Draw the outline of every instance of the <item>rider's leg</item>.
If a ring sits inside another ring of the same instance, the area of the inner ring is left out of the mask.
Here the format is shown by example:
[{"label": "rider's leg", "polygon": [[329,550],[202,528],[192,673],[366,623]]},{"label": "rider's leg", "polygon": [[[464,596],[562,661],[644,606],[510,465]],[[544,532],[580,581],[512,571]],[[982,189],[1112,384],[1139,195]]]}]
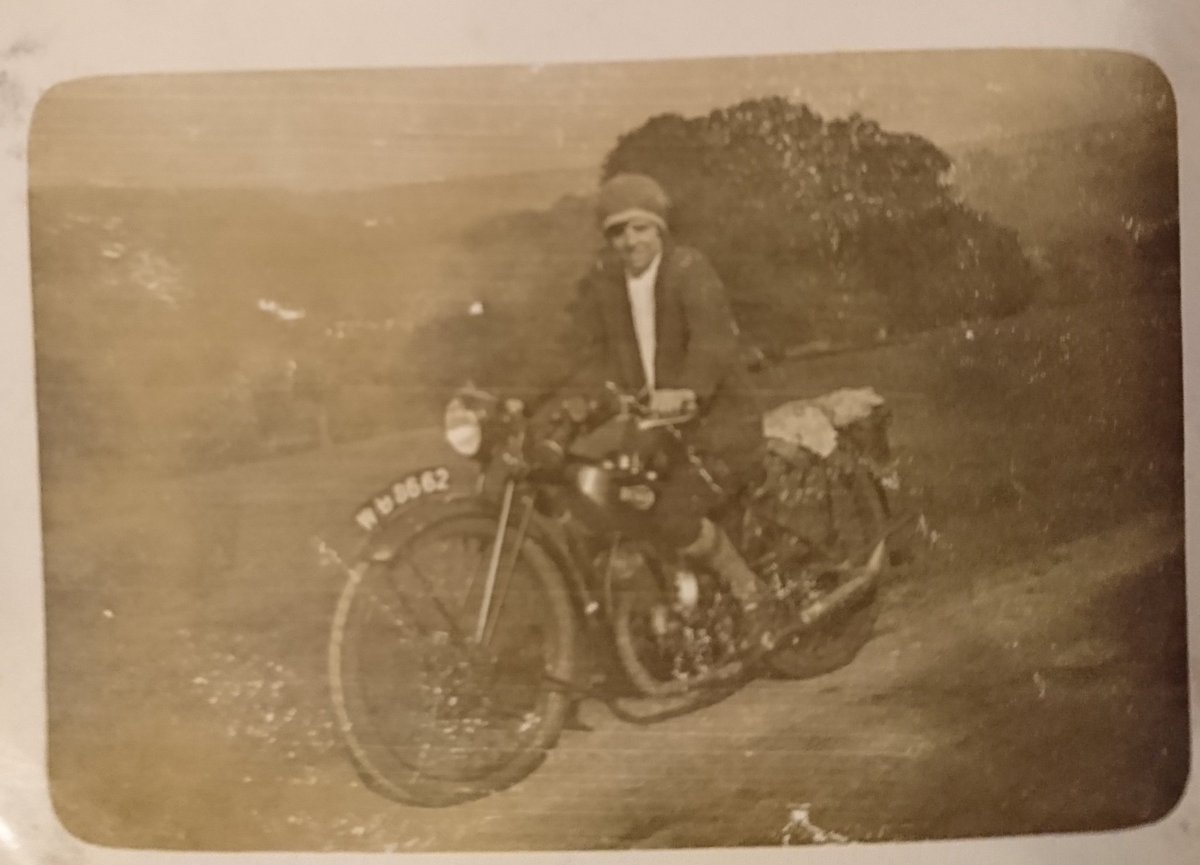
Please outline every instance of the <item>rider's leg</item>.
[{"label": "rider's leg", "polygon": [[701,518],[696,539],[679,551],[685,558],[705,564],[723,578],[734,597],[744,605],[756,604],[760,598],[760,586],[756,576],[723,530],[707,518]]},{"label": "rider's leg", "polygon": [[774,612],[757,577],[723,530],[706,518],[702,518],[697,539],[679,551],[682,555],[712,570],[723,580],[742,607],[745,625],[742,636],[743,647],[749,649],[759,647],[769,651],[775,644],[775,631]]},{"label": "rider's leg", "polygon": [[713,487],[711,477],[694,465],[679,468],[660,486],[658,500],[649,515],[661,540],[685,558],[708,567],[720,577],[734,596],[744,605],[756,603],[760,595],[759,580],[722,529],[705,516],[720,499]]},{"label": "rider's leg", "polygon": [[685,558],[715,573],[743,608],[747,626],[744,636],[748,645],[773,646],[773,610],[764,588],[753,571],[724,531],[705,516],[715,501],[708,482],[701,473],[694,471],[678,471],[659,489],[659,498],[650,516],[661,539]]}]

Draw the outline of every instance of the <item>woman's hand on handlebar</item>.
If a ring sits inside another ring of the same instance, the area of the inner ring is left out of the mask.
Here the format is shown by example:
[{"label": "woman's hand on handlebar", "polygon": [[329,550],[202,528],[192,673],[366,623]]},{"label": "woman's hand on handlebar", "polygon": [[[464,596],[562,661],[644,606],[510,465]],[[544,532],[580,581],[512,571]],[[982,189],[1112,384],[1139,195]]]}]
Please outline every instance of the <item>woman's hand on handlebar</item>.
[{"label": "woman's hand on handlebar", "polygon": [[697,409],[696,393],[692,390],[684,388],[675,388],[671,389],[658,389],[651,392],[649,403],[650,410],[654,415],[674,417],[694,414]]},{"label": "woman's hand on handlebar", "polygon": [[643,422],[665,420],[672,424],[686,422],[697,415],[699,408],[694,390],[683,388],[662,389],[634,394],[624,393],[613,382],[607,382],[603,407],[598,402],[597,407],[604,414],[632,415]]}]

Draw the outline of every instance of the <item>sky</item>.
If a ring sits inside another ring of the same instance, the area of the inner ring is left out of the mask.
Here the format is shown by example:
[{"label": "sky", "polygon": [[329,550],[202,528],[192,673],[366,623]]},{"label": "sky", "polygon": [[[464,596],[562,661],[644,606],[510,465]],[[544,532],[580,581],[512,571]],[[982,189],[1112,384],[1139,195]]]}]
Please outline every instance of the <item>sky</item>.
[{"label": "sky", "polygon": [[619,136],[658,113],[700,114],[748,98],[778,94],[807,104],[828,119],[857,111],[896,131],[917,132],[944,146],[1174,108],[1166,83],[1151,64],[1134,56],[1103,52],[1017,50],[888,54],[842,54],[550,66],[181,74],[84,79],[62,83],[45,94],[35,110],[29,150],[31,183],[187,187],[267,186],[298,190],[355,188],[570,168],[596,168]]}]

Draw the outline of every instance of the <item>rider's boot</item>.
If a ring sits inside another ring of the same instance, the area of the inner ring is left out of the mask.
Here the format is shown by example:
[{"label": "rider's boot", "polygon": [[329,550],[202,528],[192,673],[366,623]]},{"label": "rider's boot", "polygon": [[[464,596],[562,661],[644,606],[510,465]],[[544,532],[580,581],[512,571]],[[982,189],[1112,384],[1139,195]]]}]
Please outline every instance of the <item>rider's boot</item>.
[{"label": "rider's boot", "polygon": [[743,644],[745,648],[758,648],[769,650],[775,646],[771,604],[757,577],[722,529],[707,519],[703,519],[699,537],[679,552],[686,558],[708,567],[725,582],[733,596],[742,606],[746,628]]}]

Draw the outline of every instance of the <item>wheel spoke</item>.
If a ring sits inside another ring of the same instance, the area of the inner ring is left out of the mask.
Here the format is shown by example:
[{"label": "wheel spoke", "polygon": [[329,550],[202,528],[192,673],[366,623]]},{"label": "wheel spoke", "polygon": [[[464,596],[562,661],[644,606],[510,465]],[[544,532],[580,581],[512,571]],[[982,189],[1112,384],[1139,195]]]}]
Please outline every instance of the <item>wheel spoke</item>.
[{"label": "wheel spoke", "polygon": [[459,616],[464,618],[468,616],[476,589],[480,587],[480,579],[485,572],[486,557],[482,554],[482,548],[477,539],[469,538],[461,538],[456,546],[460,549],[460,567],[463,573],[469,573],[461,598],[457,604]]},{"label": "wheel spoke", "polygon": [[385,615],[388,622],[400,630],[413,633],[418,637],[425,637],[429,636],[429,630],[422,625],[419,617],[406,597],[390,580],[384,580],[387,590],[394,598],[398,606],[402,607],[406,615],[397,611],[381,597],[380,593],[374,589],[373,584],[364,586],[364,591]]},{"label": "wheel spoke", "polygon": [[464,639],[463,631],[456,619],[446,606],[436,589],[434,585],[417,559],[414,551],[409,548],[408,561],[414,573],[424,588],[426,593],[425,597],[433,606],[448,627],[451,637],[454,641],[459,642]]}]

